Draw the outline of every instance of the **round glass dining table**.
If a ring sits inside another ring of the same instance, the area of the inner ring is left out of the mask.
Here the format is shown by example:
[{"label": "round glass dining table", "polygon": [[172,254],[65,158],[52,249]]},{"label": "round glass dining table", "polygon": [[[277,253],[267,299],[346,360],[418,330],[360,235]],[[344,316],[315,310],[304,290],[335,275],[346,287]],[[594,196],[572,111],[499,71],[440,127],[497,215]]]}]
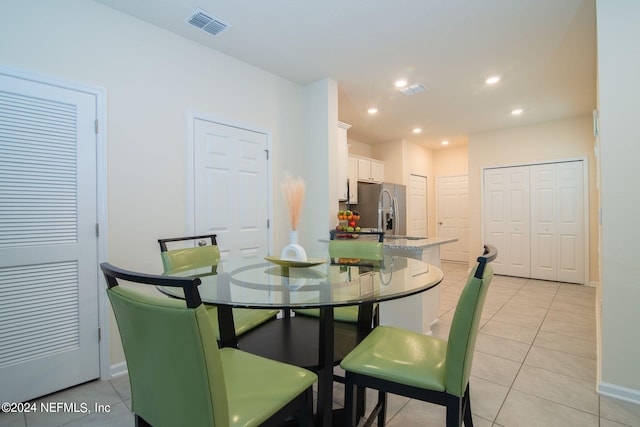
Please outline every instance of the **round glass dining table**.
[{"label": "round glass dining table", "polygon": [[[252,353],[311,369],[319,373],[317,413],[319,425],[332,425],[332,412],[333,368],[371,330],[374,304],[418,294],[439,285],[444,276],[440,269],[423,261],[407,256],[386,254],[379,261],[353,258],[330,258],[327,253],[302,263],[285,261],[278,258],[253,255],[221,258],[210,266],[199,268],[186,268],[169,271],[166,275],[199,277],[202,282],[198,289],[203,303],[218,306],[220,346],[233,346]],[[232,308],[269,309],[283,309],[282,315],[240,336],[235,336],[232,313]],[[358,306],[358,319],[356,323],[334,321],[335,307]],[[293,309],[318,308],[318,317],[291,314]],[[173,297],[184,298],[181,288],[158,287],[160,291]]]}]

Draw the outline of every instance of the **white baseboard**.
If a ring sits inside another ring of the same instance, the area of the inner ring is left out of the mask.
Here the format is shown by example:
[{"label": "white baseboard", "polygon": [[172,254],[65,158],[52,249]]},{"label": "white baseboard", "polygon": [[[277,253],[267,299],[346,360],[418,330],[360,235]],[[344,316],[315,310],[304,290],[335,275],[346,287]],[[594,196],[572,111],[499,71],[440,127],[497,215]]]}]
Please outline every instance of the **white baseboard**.
[{"label": "white baseboard", "polygon": [[600,382],[597,389],[598,394],[621,400],[631,403],[640,405],[640,390],[631,389],[608,383]]},{"label": "white baseboard", "polygon": [[128,371],[127,366],[125,361],[112,365],[111,366],[111,378],[116,377],[127,374]]}]

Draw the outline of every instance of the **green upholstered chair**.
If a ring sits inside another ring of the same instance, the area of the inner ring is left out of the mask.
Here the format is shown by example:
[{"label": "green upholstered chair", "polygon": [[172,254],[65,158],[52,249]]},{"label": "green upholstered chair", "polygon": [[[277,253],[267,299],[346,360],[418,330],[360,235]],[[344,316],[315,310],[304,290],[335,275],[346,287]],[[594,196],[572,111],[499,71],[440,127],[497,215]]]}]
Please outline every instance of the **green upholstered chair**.
[{"label": "green upholstered chair", "polygon": [[[329,245],[329,254],[332,260],[341,258],[352,259],[358,259],[370,261],[383,261],[383,232],[356,233],[359,238],[336,238],[336,235],[342,235],[349,236],[350,233],[341,232],[337,233],[332,229]],[[334,319],[338,321],[352,323],[357,323],[360,310],[358,306],[346,306],[334,308]],[[297,309],[293,311],[298,315],[302,315],[319,317],[319,309]],[[373,326],[377,325],[379,322],[378,314],[379,312],[377,304],[374,304],[373,313]],[[367,237],[374,237],[372,240]]]},{"label": "green upholstered chair", "polygon": [[378,403],[364,425],[370,425],[377,420],[377,426],[385,426],[387,392],[446,406],[447,426],[461,426],[463,421],[467,427],[473,426],[469,393],[469,379],[478,328],[487,291],[494,273],[489,263],[496,258],[497,252],[494,246],[485,245],[485,251],[474,268],[460,296],[455,312],[447,341],[403,329],[387,326],[378,326],[351,352],[340,363],[345,372],[345,406],[347,425],[356,425],[357,417],[354,407],[354,393],[356,388],[370,388],[379,390]]},{"label": "green upholstered chair", "polygon": [[[201,302],[197,287],[200,283],[200,278],[184,278],[140,274],[120,269],[104,262],[101,267],[108,285],[107,293],[115,315],[125,355],[131,386],[132,406],[137,426],[239,426],[278,425],[292,416],[298,416],[301,425],[312,425],[313,385],[317,378],[316,374],[301,368],[253,355],[234,348],[219,348],[209,317],[209,313]],[[186,300],[165,298],[140,291],[125,283],[130,282],[148,285],[175,286],[184,288]]]},{"label": "green upholstered chair", "polygon": [[[215,234],[204,235],[162,239],[158,239],[165,274],[171,271],[200,268],[211,267],[211,274],[216,274],[217,262],[221,257]],[[279,310],[258,310],[237,308],[232,310],[236,336],[240,336],[266,322],[276,318]],[[217,308],[213,306],[206,306],[210,314],[218,339],[220,335],[218,324]],[[197,246],[191,247],[181,247],[169,250],[167,244],[188,241],[196,241]]]}]

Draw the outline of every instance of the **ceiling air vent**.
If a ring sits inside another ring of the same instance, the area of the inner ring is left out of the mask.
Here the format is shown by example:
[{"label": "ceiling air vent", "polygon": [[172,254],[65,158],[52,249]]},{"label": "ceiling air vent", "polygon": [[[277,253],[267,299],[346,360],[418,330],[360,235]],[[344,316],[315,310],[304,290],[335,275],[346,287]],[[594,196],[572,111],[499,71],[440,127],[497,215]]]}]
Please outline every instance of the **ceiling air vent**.
[{"label": "ceiling air vent", "polygon": [[188,23],[196,27],[213,35],[213,36],[217,36],[229,28],[231,25],[215,17],[209,13],[200,9],[196,9],[192,14],[187,20]]},{"label": "ceiling air vent", "polygon": [[401,89],[400,91],[405,95],[411,95],[423,92],[426,90],[425,86],[419,83],[417,83]]}]

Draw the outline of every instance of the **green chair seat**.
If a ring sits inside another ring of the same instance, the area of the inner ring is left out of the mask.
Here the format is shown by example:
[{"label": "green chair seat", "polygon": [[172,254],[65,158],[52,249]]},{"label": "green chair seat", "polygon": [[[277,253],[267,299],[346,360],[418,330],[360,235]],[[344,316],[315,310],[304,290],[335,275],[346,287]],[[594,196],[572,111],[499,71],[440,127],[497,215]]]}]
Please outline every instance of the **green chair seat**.
[{"label": "green chair seat", "polygon": [[445,391],[445,375],[447,344],[445,340],[390,326],[378,326],[351,352],[341,361],[341,367],[345,370],[411,386],[440,391]]},{"label": "green chair seat", "polygon": [[223,367],[229,402],[229,418],[232,426],[250,426],[259,425],[265,421],[282,407],[282,402],[287,402],[292,400],[315,382],[316,376],[305,369],[292,366],[258,356],[232,348],[221,348],[220,354]]},{"label": "green chair seat", "polygon": [[[346,306],[344,307],[338,307],[334,309],[334,320],[337,321],[349,323],[357,323],[358,319],[358,314],[359,310],[358,306]],[[313,317],[319,317],[320,310],[315,308],[310,309],[296,309],[294,310],[296,314]]]},{"label": "green chair seat", "polygon": [[[234,308],[232,311],[236,336],[239,336],[261,325],[262,324],[275,318],[279,312],[279,310],[246,309],[241,308]],[[210,316],[211,322],[215,332],[217,339],[220,339],[220,332],[218,320],[217,307],[213,306],[205,306]]]}]

